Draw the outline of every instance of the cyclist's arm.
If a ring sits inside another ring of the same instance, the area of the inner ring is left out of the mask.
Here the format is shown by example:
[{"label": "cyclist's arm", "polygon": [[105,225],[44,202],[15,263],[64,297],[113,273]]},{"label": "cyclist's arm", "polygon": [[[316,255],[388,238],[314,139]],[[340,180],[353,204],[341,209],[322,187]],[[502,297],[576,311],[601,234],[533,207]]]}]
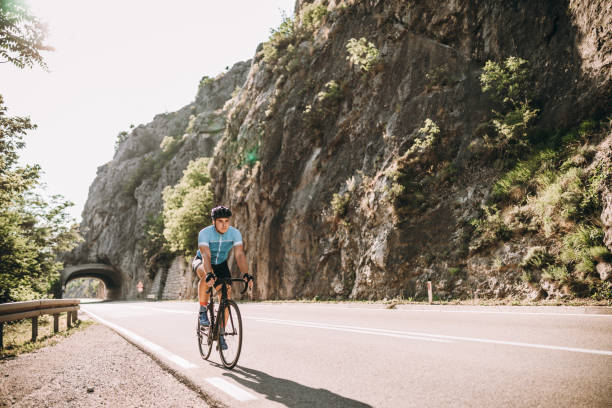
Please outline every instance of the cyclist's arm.
[{"label": "cyclist's arm", "polygon": [[244,252],[243,245],[236,245],[233,249],[235,259],[242,274],[243,275],[247,273],[248,273],[248,266],[245,253]]},{"label": "cyclist's arm", "polygon": [[205,272],[205,274],[210,273],[212,272],[210,248],[208,246],[204,245],[199,245],[199,249],[201,254],[202,254],[202,259]]}]

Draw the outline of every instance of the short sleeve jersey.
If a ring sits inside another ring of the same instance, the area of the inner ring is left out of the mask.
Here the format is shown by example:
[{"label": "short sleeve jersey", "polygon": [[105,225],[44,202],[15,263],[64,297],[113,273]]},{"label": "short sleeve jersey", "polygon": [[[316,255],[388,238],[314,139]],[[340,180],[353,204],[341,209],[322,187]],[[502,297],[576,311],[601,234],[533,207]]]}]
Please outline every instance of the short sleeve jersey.
[{"label": "short sleeve jersey", "polygon": [[[203,245],[209,247],[211,254],[211,263],[217,265],[222,263],[227,260],[230,250],[235,246],[242,245],[242,237],[239,230],[231,226],[229,228],[224,234],[218,233],[212,224],[199,232],[198,239],[198,246]],[[199,248],[196,255],[197,258],[202,259],[202,255]]]}]

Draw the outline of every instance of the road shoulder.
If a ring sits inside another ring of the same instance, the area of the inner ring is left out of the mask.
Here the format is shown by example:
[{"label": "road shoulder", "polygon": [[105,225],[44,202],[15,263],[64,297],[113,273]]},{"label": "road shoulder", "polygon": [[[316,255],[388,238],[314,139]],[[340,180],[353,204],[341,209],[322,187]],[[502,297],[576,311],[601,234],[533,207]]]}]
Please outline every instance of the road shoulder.
[{"label": "road shoulder", "polygon": [[197,407],[207,406],[205,401],[199,395],[162,368],[146,354],[109,329],[99,324],[95,324],[82,331],[74,334],[55,345],[0,362],[0,407],[59,406],[65,407],[122,406],[166,407],[170,406]]}]

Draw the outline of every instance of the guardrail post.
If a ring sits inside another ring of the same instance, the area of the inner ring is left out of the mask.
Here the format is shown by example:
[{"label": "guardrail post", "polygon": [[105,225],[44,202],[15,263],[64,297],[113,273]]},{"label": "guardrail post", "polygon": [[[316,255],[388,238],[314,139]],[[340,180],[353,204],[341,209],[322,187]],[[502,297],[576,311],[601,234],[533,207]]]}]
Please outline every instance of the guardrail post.
[{"label": "guardrail post", "polygon": [[4,322],[0,322],[0,349],[3,349],[3,330]]},{"label": "guardrail post", "polygon": [[78,311],[73,311],[72,314],[72,323],[76,325],[78,319],[77,312]]},{"label": "guardrail post", "polygon": [[71,328],[71,312],[67,312],[67,328]]},{"label": "guardrail post", "polygon": [[59,316],[58,314],[54,314],[53,317],[54,321],[54,325],[53,327],[54,333],[57,333],[59,330]]},{"label": "guardrail post", "polygon": [[36,316],[34,317],[32,317],[32,342],[35,342],[37,338],[38,332],[38,317]]}]

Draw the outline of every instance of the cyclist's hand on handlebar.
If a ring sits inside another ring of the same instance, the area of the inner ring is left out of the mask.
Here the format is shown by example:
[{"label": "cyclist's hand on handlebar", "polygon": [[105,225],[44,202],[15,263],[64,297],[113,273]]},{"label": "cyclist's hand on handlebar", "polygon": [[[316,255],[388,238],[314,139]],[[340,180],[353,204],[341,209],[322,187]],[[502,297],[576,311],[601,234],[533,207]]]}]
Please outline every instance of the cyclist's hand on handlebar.
[{"label": "cyclist's hand on handlebar", "polygon": [[209,287],[212,287],[213,286],[216,279],[216,277],[213,272],[209,272],[205,277],[206,283]]},{"label": "cyclist's hand on handlebar", "polygon": [[243,278],[248,284],[249,289],[252,289],[253,285],[253,281],[254,279],[253,275],[246,273],[243,276]]}]

